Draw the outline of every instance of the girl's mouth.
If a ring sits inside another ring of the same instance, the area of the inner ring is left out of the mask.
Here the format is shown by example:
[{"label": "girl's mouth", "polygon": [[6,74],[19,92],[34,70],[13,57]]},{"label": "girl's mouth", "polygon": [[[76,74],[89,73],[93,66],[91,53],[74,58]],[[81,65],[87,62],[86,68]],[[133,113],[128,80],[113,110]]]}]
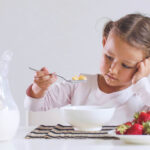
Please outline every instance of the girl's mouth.
[{"label": "girl's mouth", "polygon": [[107,76],[111,79],[116,80],[118,79],[112,76],[113,75],[106,74],[106,76]]}]

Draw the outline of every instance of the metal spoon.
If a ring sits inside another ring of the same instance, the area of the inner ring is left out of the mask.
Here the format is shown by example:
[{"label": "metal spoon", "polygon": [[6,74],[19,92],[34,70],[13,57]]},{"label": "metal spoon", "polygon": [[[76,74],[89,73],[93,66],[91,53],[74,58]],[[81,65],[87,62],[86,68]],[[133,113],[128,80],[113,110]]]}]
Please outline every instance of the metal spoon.
[{"label": "metal spoon", "polygon": [[[77,83],[84,82],[87,80],[69,80],[60,75],[56,74],[55,75],[61,78],[67,82],[73,83]],[[35,71],[35,72],[40,71],[31,67],[29,67],[29,69]],[[53,74],[48,74],[51,75]]]}]

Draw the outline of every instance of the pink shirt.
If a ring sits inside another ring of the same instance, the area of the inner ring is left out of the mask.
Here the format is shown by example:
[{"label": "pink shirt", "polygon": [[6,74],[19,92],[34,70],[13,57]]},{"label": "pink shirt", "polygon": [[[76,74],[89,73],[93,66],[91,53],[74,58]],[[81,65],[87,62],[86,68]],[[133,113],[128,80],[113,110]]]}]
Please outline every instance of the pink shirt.
[{"label": "pink shirt", "polygon": [[75,105],[97,105],[109,107],[116,107],[116,110],[112,119],[109,123],[109,124],[114,125],[122,124],[123,123],[132,120],[133,118],[134,113],[140,111],[144,110],[148,110],[150,105],[150,86],[148,78],[144,78],[139,81],[134,85],[131,86],[126,89],[116,92],[108,94],[105,93],[99,89],[97,79],[98,75],[86,75],[87,79],[87,81],[86,82],[78,83],[68,83],[66,82],[56,83],[49,87],[43,98],[37,99],[26,96],[24,103],[26,109],[33,111],[46,111],[53,108],[58,107],[58,108],[64,106],[68,104]]}]

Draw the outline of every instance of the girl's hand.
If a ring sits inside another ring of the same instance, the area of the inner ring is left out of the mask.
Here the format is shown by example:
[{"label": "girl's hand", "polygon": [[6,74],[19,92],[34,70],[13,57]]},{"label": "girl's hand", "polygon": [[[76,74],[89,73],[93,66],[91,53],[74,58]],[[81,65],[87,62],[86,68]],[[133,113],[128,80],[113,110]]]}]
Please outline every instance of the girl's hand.
[{"label": "girl's hand", "polygon": [[43,96],[45,92],[48,88],[48,87],[54,83],[57,79],[56,75],[54,74],[52,74],[50,75],[47,69],[45,67],[40,70],[41,71],[36,72],[36,75],[34,77],[34,81],[32,87],[32,95],[30,96],[37,98],[39,98]]},{"label": "girl's hand", "polygon": [[150,75],[150,57],[148,58],[147,58],[141,62],[140,61],[137,65],[137,71],[134,75],[132,79],[132,84],[134,84],[142,78],[147,76]]}]

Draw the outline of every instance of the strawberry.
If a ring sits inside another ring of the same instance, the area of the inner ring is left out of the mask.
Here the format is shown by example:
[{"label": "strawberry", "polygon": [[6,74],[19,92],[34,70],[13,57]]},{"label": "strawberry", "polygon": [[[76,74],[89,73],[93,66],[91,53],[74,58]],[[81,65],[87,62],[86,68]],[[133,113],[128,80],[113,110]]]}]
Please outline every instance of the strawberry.
[{"label": "strawberry", "polygon": [[132,122],[126,122],[125,125],[128,125],[126,126],[130,127],[132,126]]},{"label": "strawberry", "polygon": [[150,111],[147,111],[147,114],[150,114]]},{"label": "strawberry", "polygon": [[116,129],[116,134],[125,134],[126,131],[129,127],[130,129],[131,124],[132,126],[131,122],[126,122],[125,124],[119,125]]},{"label": "strawberry", "polygon": [[143,125],[144,130],[144,134],[150,134],[150,121],[146,121],[148,122],[144,122]]},{"label": "strawberry", "polygon": [[133,119],[132,124],[136,123],[137,121],[137,119]]},{"label": "strawberry", "polygon": [[130,128],[128,128],[125,134],[130,135],[142,135],[143,133],[143,125],[137,123],[133,124]]},{"label": "strawberry", "polygon": [[140,124],[142,124],[144,122],[150,121],[150,114],[146,113],[147,112],[142,111],[139,115],[136,122]]},{"label": "strawberry", "polygon": [[139,114],[141,113],[137,112],[134,114],[134,118],[133,123],[136,123],[138,118],[139,118]]}]

